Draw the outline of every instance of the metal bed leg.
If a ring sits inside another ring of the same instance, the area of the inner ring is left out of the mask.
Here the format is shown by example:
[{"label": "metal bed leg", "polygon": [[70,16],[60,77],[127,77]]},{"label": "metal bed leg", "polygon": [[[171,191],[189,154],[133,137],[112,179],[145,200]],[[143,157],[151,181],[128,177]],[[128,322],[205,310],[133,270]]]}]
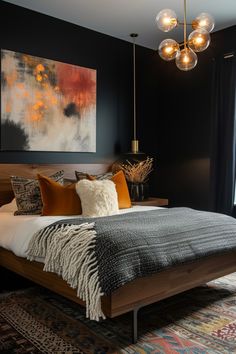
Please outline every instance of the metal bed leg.
[{"label": "metal bed leg", "polygon": [[138,335],[138,314],[139,308],[135,308],[132,312],[133,319],[132,320],[132,343],[135,344],[137,343]]}]

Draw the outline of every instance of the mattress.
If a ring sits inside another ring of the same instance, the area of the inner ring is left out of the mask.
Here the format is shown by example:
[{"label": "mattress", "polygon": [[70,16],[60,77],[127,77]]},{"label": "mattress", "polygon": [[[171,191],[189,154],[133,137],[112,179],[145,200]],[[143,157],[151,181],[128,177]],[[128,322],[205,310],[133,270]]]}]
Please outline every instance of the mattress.
[{"label": "mattress", "polygon": [[[62,219],[70,219],[72,216],[48,216],[28,215],[14,216],[13,212],[5,211],[1,211],[5,209],[0,208],[0,246],[8,250],[13,252],[17,256],[26,258],[26,252],[28,248],[29,243],[35,233],[44,228]],[[159,207],[145,206],[133,206],[132,208],[126,209],[121,209],[118,213],[122,214],[134,212],[140,212],[157,209]],[[36,260],[43,263],[43,259],[38,259]],[[82,215],[75,218],[83,219]]]}]

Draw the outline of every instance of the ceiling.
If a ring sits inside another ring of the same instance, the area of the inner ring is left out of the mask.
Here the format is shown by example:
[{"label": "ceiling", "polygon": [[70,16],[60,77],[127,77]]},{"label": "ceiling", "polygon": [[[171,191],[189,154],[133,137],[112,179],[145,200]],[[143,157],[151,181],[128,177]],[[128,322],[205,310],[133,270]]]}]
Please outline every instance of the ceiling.
[{"label": "ceiling", "polygon": [[[179,19],[183,20],[183,0],[86,0],[6,0],[11,3],[49,15],[87,28],[125,40],[130,41],[129,34],[136,31],[139,35],[136,43],[149,48],[156,49],[161,40],[170,37],[182,42],[182,28],[175,29],[170,33],[163,33],[155,26],[155,18],[157,13],[164,8],[170,8],[175,10]],[[216,25],[215,30],[222,29],[236,24],[236,0],[187,0],[188,20],[189,22],[201,12],[209,12],[215,19]]]}]

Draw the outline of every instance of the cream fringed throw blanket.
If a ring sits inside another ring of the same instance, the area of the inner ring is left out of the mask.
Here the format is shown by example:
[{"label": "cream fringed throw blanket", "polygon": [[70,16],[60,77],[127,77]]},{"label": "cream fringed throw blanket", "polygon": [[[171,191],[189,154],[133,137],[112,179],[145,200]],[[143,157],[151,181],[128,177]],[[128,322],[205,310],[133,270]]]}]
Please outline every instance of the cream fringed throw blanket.
[{"label": "cream fringed throw blanket", "polygon": [[57,224],[42,230],[35,234],[31,241],[27,252],[29,261],[35,260],[39,257],[43,257],[45,265],[43,270],[47,272],[54,272],[63,278],[72,288],[76,288],[78,297],[86,302],[86,316],[93,320],[97,320],[101,317],[105,318],[101,308],[101,297],[103,294],[100,287],[98,275],[97,263],[94,250],[95,244],[96,232],[94,229],[94,223],[84,223],[80,225]]}]

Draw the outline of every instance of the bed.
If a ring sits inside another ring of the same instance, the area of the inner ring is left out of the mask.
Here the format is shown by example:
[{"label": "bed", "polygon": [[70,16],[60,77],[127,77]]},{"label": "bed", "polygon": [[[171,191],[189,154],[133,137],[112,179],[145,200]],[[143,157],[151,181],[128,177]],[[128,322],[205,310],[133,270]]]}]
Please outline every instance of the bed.
[{"label": "bed", "polygon": [[[190,289],[217,278],[236,271],[236,252],[228,252],[228,253],[215,255],[192,262],[175,266],[152,275],[136,279],[128,283],[117,289],[108,296],[102,296],[102,308],[105,315],[112,318],[127,312],[132,311],[133,315],[133,342],[136,342],[138,334],[137,327],[137,318],[138,310],[144,306]],[[22,257],[17,256],[13,252],[0,246],[0,265],[53,291],[85,307],[84,301],[77,297],[76,291],[67,285],[68,284],[55,274],[43,271],[43,263],[35,261],[31,262]],[[2,205],[10,201],[13,196],[10,185],[9,176],[14,175],[29,177],[35,176],[38,172],[48,175],[61,169],[66,170],[66,177],[74,178],[74,170],[85,170],[89,172],[98,173],[104,172],[108,170],[110,165],[110,163],[91,165],[23,165],[0,164],[0,200]]]}]

